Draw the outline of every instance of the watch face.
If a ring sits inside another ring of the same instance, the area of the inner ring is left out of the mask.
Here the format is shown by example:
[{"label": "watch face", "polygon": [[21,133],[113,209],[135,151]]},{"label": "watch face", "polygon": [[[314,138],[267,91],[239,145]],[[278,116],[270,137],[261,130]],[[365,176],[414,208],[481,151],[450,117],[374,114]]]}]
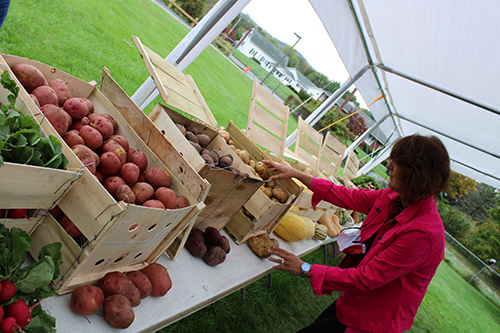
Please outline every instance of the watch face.
[{"label": "watch face", "polygon": [[311,265],[307,263],[303,263],[301,266],[301,276],[306,276],[306,274],[310,271],[311,267]]}]

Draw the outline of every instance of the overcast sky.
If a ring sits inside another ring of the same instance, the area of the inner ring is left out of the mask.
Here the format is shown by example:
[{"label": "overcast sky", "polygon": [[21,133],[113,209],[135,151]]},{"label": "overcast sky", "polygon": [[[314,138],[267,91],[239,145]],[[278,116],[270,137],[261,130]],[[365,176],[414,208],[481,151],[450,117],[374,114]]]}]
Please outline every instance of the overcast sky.
[{"label": "overcast sky", "polygon": [[327,76],[330,80],[334,80],[342,83],[347,80],[348,74],[335,48],[315,11],[310,4],[308,0],[252,0],[241,12],[248,14],[258,25],[269,33],[274,37],[291,46],[297,41],[296,33],[302,38],[295,47],[315,70]]}]

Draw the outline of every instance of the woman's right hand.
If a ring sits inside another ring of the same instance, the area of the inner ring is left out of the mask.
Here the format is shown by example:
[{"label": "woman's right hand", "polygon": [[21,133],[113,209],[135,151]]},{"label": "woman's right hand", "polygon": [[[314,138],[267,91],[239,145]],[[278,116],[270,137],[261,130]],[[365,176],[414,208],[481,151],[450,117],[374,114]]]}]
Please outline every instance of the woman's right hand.
[{"label": "woman's right hand", "polygon": [[269,178],[270,181],[278,179],[286,179],[295,178],[302,182],[305,185],[309,187],[312,181],[313,177],[294,168],[293,167],[278,163],[268,160],[261,160],[265,165],[274,172],[276,173]]}]

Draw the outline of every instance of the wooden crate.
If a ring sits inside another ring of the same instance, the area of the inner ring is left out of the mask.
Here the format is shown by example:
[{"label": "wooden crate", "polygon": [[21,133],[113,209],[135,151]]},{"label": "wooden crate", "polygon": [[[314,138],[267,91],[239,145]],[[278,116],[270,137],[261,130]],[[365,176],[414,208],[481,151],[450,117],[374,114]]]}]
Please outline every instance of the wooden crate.
[{"label": "wooden crate", "polygon": [[[247,241],[251,237],[259,234],[272,232],[300,194],[302,190],[293,180],[277,180],[276,182],[283,187],[285,191],[289,194],[288,200],[284,203],[280,203],[272,200],[261,191],[257,191],[243,206],[242,210],[236,214],[226,226],[227,231],[237,244],[241,244]],[[227,131],[231,134],[231,138],[235,143],[236,148],[247,150],[253,159],[257,161],[265,159],[271,159],[271,156],[265,153],[251,140],[236,127],[231,120],[227,127]]]},{"label": "wooden crate", "polygon": [[200,133],[206,133],[211,139],[208,149],[215,149],[220,155],[231,154],[233,158],[233,166],[243,173],[253,174],[248,168],[220,136],[216,130],[195,119],[190,119],[162,105],[158,104],[151,112],[149,116],[156,126],[160,133],[164,133],[165,139],[171,142],[182,154],[185,159],[197,170],[201,177],[205,178],[211,185],[208,195],[205,201],[206,206],[195,223],[195,227],[203,230],[208,226],[214,227],[221,230],[252,196],[257,192],[263,181],[252,177],[243,176],[230,171],[208,165],[174,124],[192,125],[196,127]]},{"label": "wooden crate", "polygon": [[[116,201],[90,172],[86,170],[80,180],[67,192],[58,205],[80,230],[88,241],[77,250],[72,247],[64,250],[71,252],[71,260],[65,262],[61,277],[54,283],[61,293],[67,293],[79,285],[94,282],[110,271],[127,271],[140,269],[155,261],[173,244],[179,233],[192,226],[193,221],[205,206],[202,202],[198,202],[180,180],[184,175],[177,170],[172,170],[160,160],[134,131],[123,117],[96,87],[77,78],[42,63],[10,55],[3,55],[4,61],[10,66],[20,63],[28,63],[40,69],[47,79],[60,78],[67,82],[73,96],[88,98],[94,105],[96,113],[108,113],[116,120],[119,126],[117,134],[125,136],[128,140],[131,147],[142,151],[146,154],[149,166],[160,166],[168,171],[172,179],[171,188],[179,195],[183,195],[188,198],[190,205],[184,209],[168,210],[150,208]],[[19,94],[39,121],[45,133],[58,137],[63,144],[63,153],[69,158],[69,166],[78,169],[83,167],[82,163],[60,137],[49,122],[45,120],[34,103],[29,104],[31,99],[25,90],[21,89]],[[33,244],[30,252],[36,256],[42,246],[61,239],[61,235],[46,218],[33,233]],[[184,183],[199,182],[199,179],[183,179]],[[198,188],[206,186],[205,182],[197,184]],[[176,159],[180,156],[172,153],[171,159]],[[188,188],[196,188],[195,184]],[[64,244],[71,243],[68,239]]]},{"label": "wooden crate", "polygon": [[183,73],[173,65],[141,43],[140,39],[136,36],[131,36],[141,56],[148,71],[156,85],[161,97],[166,104],[189,114],[209,125],[216,128],[217,124],[216,120],[191,76]]}]

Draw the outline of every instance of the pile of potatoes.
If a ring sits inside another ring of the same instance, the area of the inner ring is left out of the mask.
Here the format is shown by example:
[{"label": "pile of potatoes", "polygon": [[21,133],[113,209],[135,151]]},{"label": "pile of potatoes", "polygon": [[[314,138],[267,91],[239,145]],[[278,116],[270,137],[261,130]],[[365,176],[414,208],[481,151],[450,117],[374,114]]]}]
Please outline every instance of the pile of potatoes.
[{"label": "pile of potatoes", "polygon": [[234,142],[231,138],[231,134],[222,128],[219,128],[218,131],[219,135],[225,140],[228,145],[248,167],[253,173],[257,178],[266,181],[264,185],[260,189],[271,199],[277,202],[281,203],[285,203],[288,199],[289,195],[288,194],[283,187],[279,185],[276,181],[267,181],[270,176],[269,170],[265,164],[261,161],[254,160],[248,151],[244,149],[240,149],[236,147]]},{"label": "pile of potatoes", "polygon": [[197,228],[193,229],[190,233],[185,244],[186,249],[194,256],[203,259],[205,263],[211,266],[215,266],[220,264],[225,261],[227,255],[230,251],[230,244],[228,239],[223,235],[220,232],[217,228],[209,226],[205,228],[205,232]]},{"label": "pile of potatoes", "polygon": [[160,167],[152,166],[148,167],[148,160],[144,152],[132,148],[125,137],[117,134],[118,124],[110,114],[95,113],[93,104],[88,98],[76,97],[71,95],[68,85],[61,79],[46,80],[40,70],[30,64],[17,64],[12,67],[13,72],[38,106],[49,122],[87,168],[116,200],[149,207],[163,209],[170,209],[183,208],[189,206],[189,200],[184,196],[178,195],[170,188],[171,182],[170,176],[166,170]]},{"label": "pile of potatoes", "polygon": [[80,286],[74,289],[70,300],[72,311],[79,315],[88,316],[97,312],[102,308],[104,318],[112,327],[123,329],[129,327],[133,322],[135,318],[133,308],[139,305],[141,300],[151,295],[152,296],[160,297],[166,295],[172,286],[172,281],[166,268],[162,265],[158,263],[152,263],[141,270],[131,271],[124,273],[117,271],[107,273],[99,282],[98,286],[89,284]]},{"label": "pile of potatoes", "polygon": [[230,154],[220,156],[217,150],[213,149],[209,150],[207,148],[210,143],[210,138],[207,134],[199,133],[198,129],[194,126],[190,124],[185,125],[180,123],[176,123],[177,127],[180,131],[204,160],[209,165],[226,169],[239,173],[239,171],[232,167],[233,163],[233,156]]}]

